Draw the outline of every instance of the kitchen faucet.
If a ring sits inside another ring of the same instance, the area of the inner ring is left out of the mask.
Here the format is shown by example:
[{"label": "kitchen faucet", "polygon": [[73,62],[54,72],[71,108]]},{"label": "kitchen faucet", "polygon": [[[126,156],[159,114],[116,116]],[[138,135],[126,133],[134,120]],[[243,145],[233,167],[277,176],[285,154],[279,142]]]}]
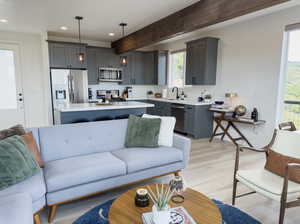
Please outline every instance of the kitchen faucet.
[{"label": "kitchen faucet", "polygon": [[174,87],[172,88],[172,92],[173,94],[176,89],[176,99],[179,99],[179,88],[178,87]]}]

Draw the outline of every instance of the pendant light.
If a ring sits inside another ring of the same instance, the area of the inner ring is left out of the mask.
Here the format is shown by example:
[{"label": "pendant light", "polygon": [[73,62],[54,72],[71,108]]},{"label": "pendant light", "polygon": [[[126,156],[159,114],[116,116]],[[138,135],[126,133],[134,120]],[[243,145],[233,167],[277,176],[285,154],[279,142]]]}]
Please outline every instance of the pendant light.
[{"label": "pendant light", "polygon": [[78,60],[83,63],[85,59],[85,56],[83,52],[82,53],[81,44],[81,28],[80,24],[82,19],[83,21],[83,17],[79,16],[76,16],[75,18],[78,22],[78,37],[80,45],[80,51],[78,55]]},{"label": "pendant light", "polygon": [[[128,62],[128,60],[127,56],[121,56],[120,59],[120,64],[123,66],[127,66]],[[126,36],[125,35],[125,27],[128,25],[125,23],[121,23],[119,24],[122,29],[122,37]]]}]

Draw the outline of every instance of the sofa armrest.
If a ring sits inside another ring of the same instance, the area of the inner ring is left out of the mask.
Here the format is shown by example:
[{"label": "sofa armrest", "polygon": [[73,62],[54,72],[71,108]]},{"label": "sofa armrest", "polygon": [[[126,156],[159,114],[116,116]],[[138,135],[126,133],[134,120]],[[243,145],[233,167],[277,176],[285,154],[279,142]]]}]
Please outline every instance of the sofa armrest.
[{"label": "sofa armrest", "polygon": [[173,141],[173,147],[174,147],[183,151],[184,159],[184,166],[186,167],[188,164],[190,156],[191,146],[191,140],[189,138],[178,135],[179,134],[174,134]]}]

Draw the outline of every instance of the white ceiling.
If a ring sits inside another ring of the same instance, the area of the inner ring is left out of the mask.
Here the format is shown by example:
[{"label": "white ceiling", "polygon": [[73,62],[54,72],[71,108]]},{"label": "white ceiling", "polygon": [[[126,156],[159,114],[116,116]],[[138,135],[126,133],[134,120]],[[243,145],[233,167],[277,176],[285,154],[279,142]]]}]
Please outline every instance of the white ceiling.
[{"label": "white ceiling", "polygon": [[[74,18],[77,15],[83,16],[82,29],[83,39],[102,41],[112,41],[121,38],[121,30],[118,24],[123,21],[128,23],[126,30],[127,34],[135,31],[164,17],[168,15],[192,4],[200,0],[0,0],[0,19],[7,19],[8,23],[0,23],[0,30],[7,30],[23,32],[43,32],[48,31],[51,36],[73,37],[77,37],[77,24]],[[66,26],[70,29],[66,31],[59,30],[61,26]],[[116,34],[113,38],[107,35],[112,31]]]}]

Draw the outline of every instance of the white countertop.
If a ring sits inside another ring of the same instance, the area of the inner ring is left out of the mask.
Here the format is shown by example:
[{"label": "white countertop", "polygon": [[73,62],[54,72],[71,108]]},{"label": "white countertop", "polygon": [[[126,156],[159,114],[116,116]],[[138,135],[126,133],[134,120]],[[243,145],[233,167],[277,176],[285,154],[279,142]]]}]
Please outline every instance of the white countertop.
[{"label": "white countertop", "polygon": [[126,100],[130,102],[130,101],[139,100],[151,100],[155,101],[166,102],[178,104],[189,105],[196,105],[194,106],[203,105],[210,105],[213,103],[209,102],[198,102],[194,99],[177,100],[161,98],[143,98],[145,99],[137,98],[127,98]]},{"label": "white countertop", "polygon": [[154,107],[154,105],[152,104],[132,101],[129,101],[125,102],[116,102],[112,104],[114,105],[97,105],[94,103],[86,103],[74,104],[70,104],[62,106],[59,108],[57,108],[58,111],[63,112],[67,112],[86,111],[105,110],[113,110],[124,109],[141,108]]}]

